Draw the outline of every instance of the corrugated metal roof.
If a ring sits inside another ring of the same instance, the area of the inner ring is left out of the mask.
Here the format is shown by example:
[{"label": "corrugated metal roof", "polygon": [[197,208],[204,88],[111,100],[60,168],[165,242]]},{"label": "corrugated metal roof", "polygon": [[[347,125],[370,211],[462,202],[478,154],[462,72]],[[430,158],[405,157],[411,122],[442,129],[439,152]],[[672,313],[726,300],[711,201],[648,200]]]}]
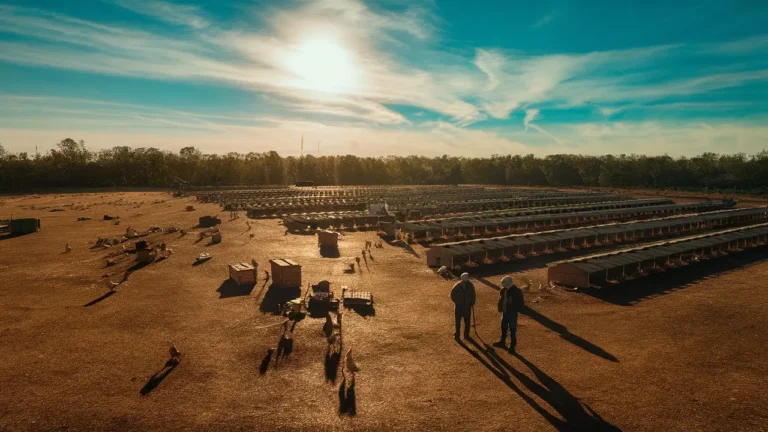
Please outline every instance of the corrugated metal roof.
[{"label": "corrugated metal roof", "polygon": [[[521,234],[478,240],[465,241],[460,243],[466,245],[482,241],[488,244],[492,239],[498,248],[528,245],[537,243],[588,237],[600,235],[637,232],[653,228],[655,229],[682,226],[698,222],[708,222],[742,216],[747,216],[761,214],[768,217],[768,207],[719,211],[711,213],[666,218],[657,220],[636,222],[623,224],[609,224],[590,227],[551,231],[527,234]],[[449,248],[457,243],[449,243],[435,246],[435,248]]]},{"label": "corrugated metal roof", "polygon": [[643,248],[631,249],[614,253],[553,263],[549,266],[571,265],[583,271],[590,273],[624,266],[652,259],[691,252],[704,248],[718,245],[738,240],[748,239],[763,235],[768,235],[768,223],[758,226],[739,229],[734,229],[686,240],[682,239],[676,242]]},{"label": "corrugated metal roof", "polygon": [[566,220],[570,218],[582,219],[586,218],[612,215],[643,214],[689,209],[694,210],[702,210],[722,208],[723,204],[702,202],[703,203],[680,204],[600,210],[571,213],[564,213],[537,215],[532,215],[498,218],[468,217],[434,220],[407,222],[400,224],[401,229],[408,232],[422,231],[432,229],[440,229],[468,227],[479,227],[502,224],[512,224],[546,222],[551,222],[557,220]]}]

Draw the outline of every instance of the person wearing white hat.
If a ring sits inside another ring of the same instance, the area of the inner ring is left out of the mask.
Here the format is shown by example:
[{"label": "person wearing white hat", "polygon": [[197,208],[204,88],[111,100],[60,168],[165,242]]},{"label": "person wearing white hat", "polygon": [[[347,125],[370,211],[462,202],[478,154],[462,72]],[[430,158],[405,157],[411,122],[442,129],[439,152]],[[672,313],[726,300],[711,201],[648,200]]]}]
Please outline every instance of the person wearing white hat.
[{"label": "person wearing white hat", "polygon": [[464,321],[464,339],[470,339],[470,320],[472,311],[475,301],[475,287],[469,279],[469,274],[465,272],[461,274],[461,280],[454,285],[451,291],[450,297],[455,305],[455,339],[459,339],[462,318]]},{"label": "person wearing white hat", "polygon": [[524,297],[521,289],[514,285],[512,278],[508,275],[501,279],[502,288],[499,293],[498,310],[502,315],[501,324],[501,340],[493,344],[494,346],[506,348],[506,335],[509,330],[511,340],[510,342],[509,351],[514,353],[517,343],[516,332],[517,328],[518,314],[522,309],[524,304]]}]

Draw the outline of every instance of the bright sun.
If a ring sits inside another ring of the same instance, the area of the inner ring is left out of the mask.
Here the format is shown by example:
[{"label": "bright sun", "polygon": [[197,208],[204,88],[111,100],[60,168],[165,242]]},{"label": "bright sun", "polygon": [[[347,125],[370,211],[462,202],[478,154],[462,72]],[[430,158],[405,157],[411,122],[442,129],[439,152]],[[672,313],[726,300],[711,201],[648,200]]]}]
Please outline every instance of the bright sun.
[{"label": "bright sun", "polygon": [[332,38],[314,37],[305,40],[286,56],[285,62],[289,71],[299,79],[298,86],[311,90],[337,94],[352,91],[358,84],[360,74],[353,54],[336,40]]}]

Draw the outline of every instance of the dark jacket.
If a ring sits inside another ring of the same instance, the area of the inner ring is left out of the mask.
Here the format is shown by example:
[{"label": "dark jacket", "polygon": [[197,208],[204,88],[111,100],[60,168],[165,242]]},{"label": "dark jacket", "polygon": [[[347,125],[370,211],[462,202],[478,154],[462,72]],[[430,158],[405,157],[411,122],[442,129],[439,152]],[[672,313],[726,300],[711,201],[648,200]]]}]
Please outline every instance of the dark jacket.
[{"label": "dark jacket", "polygon": [[524,303],[524,297],[521,289],[514,285],[508,289],[506,288],[501,288],[498,303],[498,311],[503,313],[508,312],[519,312],[522,310]]},{"label": "dark jacket", "polygon": [[469,281],[460,281],[455,284],[451,291],[450,296],[457,308],[464,310],[471,309],[475,302],[475,289],[473,284]]}]

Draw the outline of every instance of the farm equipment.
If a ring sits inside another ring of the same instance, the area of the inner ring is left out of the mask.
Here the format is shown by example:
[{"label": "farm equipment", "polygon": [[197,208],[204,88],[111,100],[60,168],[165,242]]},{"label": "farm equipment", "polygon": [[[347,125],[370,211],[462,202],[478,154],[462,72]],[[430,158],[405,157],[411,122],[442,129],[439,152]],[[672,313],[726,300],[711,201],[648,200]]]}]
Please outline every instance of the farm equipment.
[{"label": "farm equipment", "polygon": [[307,304],[309,312],[314,316],[326,316],[330,310],[337,310],[339,305],[339,299],[335,298],[333,291],[331,291],[329,281],[324,280],[310,287],[308,304]]},{"label": "farm equipment", "polygon": [[345,307],[373,307],[374,303],[374,298],[371,292],[349,289],[345,285],[342,288],[342,297],[343,303]]}]

